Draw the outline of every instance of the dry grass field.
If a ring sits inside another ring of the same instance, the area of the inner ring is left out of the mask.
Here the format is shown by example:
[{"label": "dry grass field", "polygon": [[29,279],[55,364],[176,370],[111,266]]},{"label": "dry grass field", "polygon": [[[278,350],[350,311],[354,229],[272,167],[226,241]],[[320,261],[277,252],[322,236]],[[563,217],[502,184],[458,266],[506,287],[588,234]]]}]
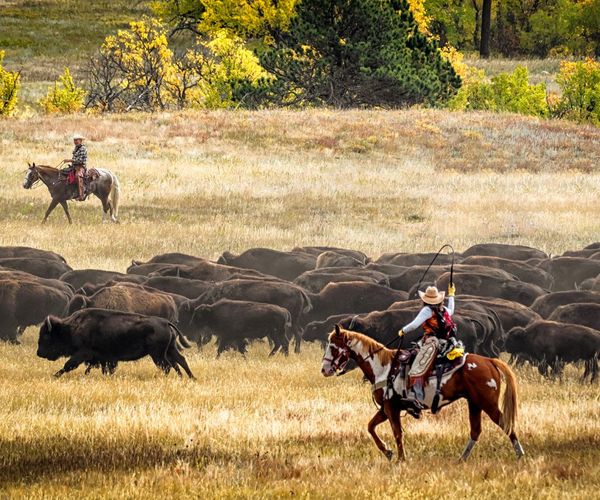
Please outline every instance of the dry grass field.
[{"label": "dry grass field", "polygon": [[[511,115],[467,114],[414,109],[409,111],[224,112],[113,116],[34,117],[0,121],[0,245],[28,245],[61,252],[74,268],[98,267],[123,271],[132,259],[144,259],[164,251],[181,251],[215,259],[225,249],[235,252],[257,245],[285,249],[301,244],[335,245],[360,249],[375,257],[386,251],[432,251],[449,241],[459,251],[476,242],[493,241],[533,245],[556,254],[600,239],[600,129],[556,121],[543,121]],[[247,362],[230,353],[215,361],[213,348],[186,353],[198,382],[162,376],[148,360],[121,365],[113,378],[78,370],[55,381],[50,375],[61,366],[35,357],[37,330],[30,327],[21,346],[0,345],[0,496],[43,498],[227,497],[430,498],[445,496],[476,498],[595,498],[600,490],[600,386],[578,385],[576,369],[570,367],[562,383],[544,381],[530,368],[517,370],[521,400],[519,432],[527,457],[517,464],[508,440],[486,419],[482,436],[469,464],[455,463],[469,434],[466,404],[458,403],[420,421],[405,419],[408,464],[386,463],[365,430],[373,411],[369,388],[355,372],[332,380],[319,375],[321,350],[309,344],[300,355],[268,359],[266,345],[252,345]],[[26,192],[21,186],[28,161],[54,165],[70,154],[72,131],[87,134],[91,165],[109,168],[121,178],[120,225],[102,224],[99,202],[71,203],[73,227],[57,209],[45,227],[39,224],[49,200],[45,187]],[[390,443],[390,430],[381,427]]]}]

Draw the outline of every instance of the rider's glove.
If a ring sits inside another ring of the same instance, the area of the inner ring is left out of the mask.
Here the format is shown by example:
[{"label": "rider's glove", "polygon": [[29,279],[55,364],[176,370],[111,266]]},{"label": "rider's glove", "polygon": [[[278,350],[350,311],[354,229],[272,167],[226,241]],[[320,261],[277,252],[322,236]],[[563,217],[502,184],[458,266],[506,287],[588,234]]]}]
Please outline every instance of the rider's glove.
[{"label": "rider's glove", "polygon": [[453,283],[449,283],[448,290],[448,297],[454,297],[455,295],[455,287]]},{"label": "rider's glove", "polygon": [[398,336],[401,337],[403,337],[405,334],[406,333],[402,330],[404,329],[400,329],[398,332]]}]

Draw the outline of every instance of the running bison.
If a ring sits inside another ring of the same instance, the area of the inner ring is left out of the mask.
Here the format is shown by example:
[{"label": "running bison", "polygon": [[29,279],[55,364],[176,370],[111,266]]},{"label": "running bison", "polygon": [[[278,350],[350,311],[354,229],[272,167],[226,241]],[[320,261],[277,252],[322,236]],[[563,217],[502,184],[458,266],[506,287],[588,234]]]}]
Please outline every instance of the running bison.
[{"label": "running bison", "polygon": [[191,347],[188,341],[174,325],[165,319],[137,314],[92,308],[78,311],[63,320],[53,316],[48,316],[40,328],[37,355],[53,362],[61,357],[69,357],[63,368],[56,373],[57,378],[84,363],[93,366],[98,365],[110,367],[121,361],[133,361],[149,355],[155,364],[167,374],[172,368],[181,376],[180,365],[190,378],[194,378],[186,360],[181,353],[181,349]]}]

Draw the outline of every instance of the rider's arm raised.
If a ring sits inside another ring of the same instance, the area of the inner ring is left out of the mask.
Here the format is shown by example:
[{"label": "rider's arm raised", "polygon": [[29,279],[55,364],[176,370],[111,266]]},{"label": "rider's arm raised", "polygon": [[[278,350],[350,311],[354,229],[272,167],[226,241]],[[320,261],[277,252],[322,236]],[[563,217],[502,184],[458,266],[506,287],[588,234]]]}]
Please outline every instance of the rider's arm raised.
[{"label": "rider's arm raised", "polygon": [[408,324],[401,329],[405,332],[403,333],[408,333],[420,327],[426,320],[430,318],[432,314],[432,310],[428,306],[424,306],[413,321]]}]

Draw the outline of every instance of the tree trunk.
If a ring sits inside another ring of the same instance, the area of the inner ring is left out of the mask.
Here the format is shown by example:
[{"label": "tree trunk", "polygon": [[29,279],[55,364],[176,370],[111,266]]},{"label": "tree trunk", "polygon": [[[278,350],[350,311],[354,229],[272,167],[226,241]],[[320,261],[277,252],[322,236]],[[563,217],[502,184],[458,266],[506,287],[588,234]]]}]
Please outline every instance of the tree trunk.
[{"label": "tree trunk", "polygon": [[480,52],[480,56],[484,58],[489,58],[490,54],[491,19],[492,0],[483,0],[482,10],[481,27],[481,35]]}]

